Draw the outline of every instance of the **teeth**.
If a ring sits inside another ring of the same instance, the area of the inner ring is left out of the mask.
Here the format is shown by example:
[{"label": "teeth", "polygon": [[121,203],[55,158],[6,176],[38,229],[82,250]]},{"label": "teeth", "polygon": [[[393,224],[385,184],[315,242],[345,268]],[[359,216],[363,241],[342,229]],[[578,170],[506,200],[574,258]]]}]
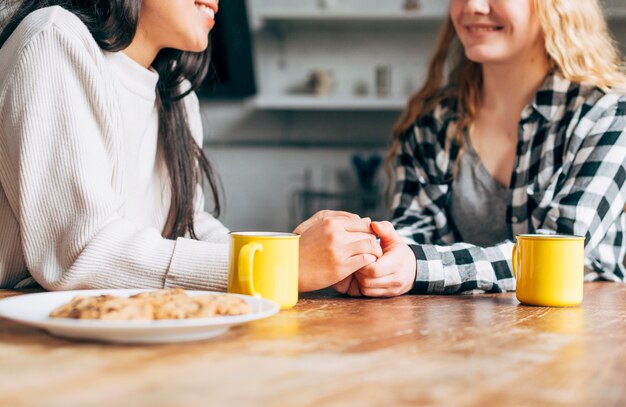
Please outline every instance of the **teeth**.
[{"label": "teeth", "polygon": [[468,27],[468,30],[471,32],[490,32],[497,31],[500,29],[497,27]]},{"label": "teeth", "polygon": [[203,4],[197,3],[195,4],[199,11],[203,13],[212,18],[214,18],[215,14],[213,10],[209,7]]}]

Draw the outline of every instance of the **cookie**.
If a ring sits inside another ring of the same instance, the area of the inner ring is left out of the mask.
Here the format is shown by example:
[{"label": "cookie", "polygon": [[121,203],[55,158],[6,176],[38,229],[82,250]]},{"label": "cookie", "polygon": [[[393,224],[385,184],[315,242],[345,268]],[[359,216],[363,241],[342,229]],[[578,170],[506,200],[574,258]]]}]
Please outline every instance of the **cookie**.
[{"label": "cookie", "polygon": [[126,298],[120,298],[108,295],[94,296],[79,296],[72,299],[70,303],[61,306],[57,308],[50,313],[50,317],[56,318],[92,319],[111,320],[149,320],[153,319],[153,306],[148,302]]},{"label": "cookie", "polygon": [[219,294],[212,294],[196,296],[189,296],[182,288],[174,288],[140,293],[126,298],[121,298],[109,295],[91,296],[76,296],[68,303],[54,309],[49,316],[55,318],[91,319],[108,320],[163,320],[174,319],[207,318],[218,316],[227,316],[247,314],[251,312],[249,305],[243,298]]}]

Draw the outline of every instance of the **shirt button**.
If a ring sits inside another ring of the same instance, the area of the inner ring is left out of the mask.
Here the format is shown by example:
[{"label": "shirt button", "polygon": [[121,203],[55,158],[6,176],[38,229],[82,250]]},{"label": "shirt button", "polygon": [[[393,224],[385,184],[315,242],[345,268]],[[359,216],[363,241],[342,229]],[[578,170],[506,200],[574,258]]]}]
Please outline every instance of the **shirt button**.
[{"label": "shirt button", "polygon": [[519,219],[517,216],[513,216],[512,219],[513,222],[516,223],[520,220]]}]

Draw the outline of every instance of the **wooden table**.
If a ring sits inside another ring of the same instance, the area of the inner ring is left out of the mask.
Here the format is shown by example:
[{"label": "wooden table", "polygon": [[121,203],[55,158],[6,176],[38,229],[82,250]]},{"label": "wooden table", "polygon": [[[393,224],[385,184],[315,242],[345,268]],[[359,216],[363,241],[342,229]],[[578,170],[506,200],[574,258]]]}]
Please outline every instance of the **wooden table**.
[{"label": "wooden table", "polygon": [[[626,406],[626,285],[607,283],[586,284],[583,306],[576,308],[548,308],[520,306],[512,293],[465,296],[407,296],[391,299],[350,299],[323,292],[303,296],[296,308],[261,321],[232,329],[225,336],[194,343],[144,346],[125,346],[63,340],[6,320],[0,320],[0,405],[5,406],[227,406],[390,406],[415,405],[478,406],[494,405],[565,406]],[[0,298],[17,293],[0,291]]]}]

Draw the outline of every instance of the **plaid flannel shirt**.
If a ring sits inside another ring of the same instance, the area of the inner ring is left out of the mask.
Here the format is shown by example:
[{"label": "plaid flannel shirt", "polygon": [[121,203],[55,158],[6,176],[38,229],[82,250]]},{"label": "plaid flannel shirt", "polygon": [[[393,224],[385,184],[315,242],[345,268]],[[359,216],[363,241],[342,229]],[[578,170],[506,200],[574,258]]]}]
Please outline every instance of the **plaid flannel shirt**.
[{"label": "plaid flannel shirt", "polygon": [[394,226],[412,248],[417,260],[417,275],[412,293],[452,293],[472,291],[497,292],[515,290],[515,281],[510,267],[515,235],[527,233],[572,234],[585,236],[585,280],[625,281],[625,270],[623,263],[626,250],[624,205],[626,200],[626,96],[615,93],[606,94],[597,88],[568,81],[557,74],[549,74],[531,102],[522,112],[519,127],[515,164],[510,183],[506,215],[505,221],[509,230],[509,239],[488,248],[461,242],[449,215],[448,202],[451,182],[460,147],[455,140],[456,122],[454,104],[443,100],[432,114],[419,117],[402,138],[396,157],[396,187],[392,206]]}]

